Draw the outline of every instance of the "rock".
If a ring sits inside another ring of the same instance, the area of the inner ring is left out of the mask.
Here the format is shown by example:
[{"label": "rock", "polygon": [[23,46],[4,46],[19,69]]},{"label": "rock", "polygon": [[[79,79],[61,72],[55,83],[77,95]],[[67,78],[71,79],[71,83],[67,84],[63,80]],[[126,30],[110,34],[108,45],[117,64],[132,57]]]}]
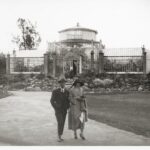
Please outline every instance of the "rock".
[{"label": "rock", "polygon": [[34,91],[41,91],[41,88],[40,87],[36,87],[35,86]]},{"label": "rock", "polygon": [[29,86],[31,87],[27,87],[26,86],[25,91],[33,91],[33,87]]},{"label": "rock", "polygon": [[138,91],[143,91],[143,87],[141,86],[139,86]]}]

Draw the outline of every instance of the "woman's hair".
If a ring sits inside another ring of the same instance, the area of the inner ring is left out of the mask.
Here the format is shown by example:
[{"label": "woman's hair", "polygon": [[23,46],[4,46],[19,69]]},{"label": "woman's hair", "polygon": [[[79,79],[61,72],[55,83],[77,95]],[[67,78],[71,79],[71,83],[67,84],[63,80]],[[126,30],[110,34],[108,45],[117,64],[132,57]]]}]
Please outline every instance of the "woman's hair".
[{"label": "woman's hair", "polygon": [[77,83],[73,85],[76,87],[78,83],[81,87],[81,83],[77,82]]},{"label": "woman's hair", "polygon": [[84,83],[78,79],[74,81],[76,82],[73,83],[73,86],[75,86],[79,83],[81,87],[82,85],[83,87]]}]

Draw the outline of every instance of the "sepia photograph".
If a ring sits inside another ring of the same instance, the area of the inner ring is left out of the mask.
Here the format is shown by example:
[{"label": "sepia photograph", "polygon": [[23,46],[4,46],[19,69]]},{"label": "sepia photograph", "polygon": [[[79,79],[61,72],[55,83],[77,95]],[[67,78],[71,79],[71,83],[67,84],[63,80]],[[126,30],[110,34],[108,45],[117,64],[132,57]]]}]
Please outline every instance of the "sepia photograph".
[{"label": "sepia photograph", "polygon": [[48,146],[48,149],[58,145],[60,147],[69,146],[73,147],[78,146],[110,147],[121,146],[150,146],[150,0],[0,0],[0,17],[1,21],[0,26],[0,148],[9,146],[13,147],[18,146]]}]

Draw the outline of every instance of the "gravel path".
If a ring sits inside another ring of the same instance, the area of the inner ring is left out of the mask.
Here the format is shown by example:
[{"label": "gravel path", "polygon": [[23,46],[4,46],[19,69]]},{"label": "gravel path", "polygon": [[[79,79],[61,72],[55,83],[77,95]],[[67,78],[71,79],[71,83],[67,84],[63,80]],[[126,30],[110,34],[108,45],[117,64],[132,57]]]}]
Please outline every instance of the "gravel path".
[{"label": "gravel path", "polygon": [[67,119],[66,121],[64,133],[63,137],[64,137],[65,141],[59,144],[56,139],[57,137],[56,126],[57,128],[56,120],[54,115],[54,111],[49,102],[51,93],[47,92],[25,92],[19,91],[17,92],[11,92],[14,94],[11,96],[6,98],[0,99],[0,145],[29,146],[33,145],[36,146],[40,145],[47,146],[72,145],[70,146],[77,145],[81,145],[85,146],[90,145],[92,146],[97,145],[102,146],[125,145],[136,145],[134,146],[143,145],[150,145],[150,138],[143,137],[129,132],[114,128],[110,126],[94,121],[89,119],[88,123],[86,125],[85,135],[87,140],[83,141],[80,139],[76,139],[78,140],[73,139],[73,132],[67,129]]}]

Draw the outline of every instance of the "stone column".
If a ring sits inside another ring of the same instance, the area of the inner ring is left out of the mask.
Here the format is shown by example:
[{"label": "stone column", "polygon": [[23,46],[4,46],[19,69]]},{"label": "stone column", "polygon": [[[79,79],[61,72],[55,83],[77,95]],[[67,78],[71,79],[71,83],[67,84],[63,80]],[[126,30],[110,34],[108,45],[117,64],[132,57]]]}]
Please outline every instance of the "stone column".
[{"label": "stone column", "polygon": [[64,65],[65,67],[64,62],[65,61],[63,57],[62,61],[63,73],[64,74],[65,74]]},{"label": "stone column", "polygon": [[99,57],[98,60],[99,58],[98,63],[98,73],[104,73],[104,54],[101,50],[99,53]]},{"label": "stone column", "polygon": [[8,54],[6,60],[6,74],[9,75],[10,75],[10,54]]},{"label": "stone column", "polygon": [[56,58],[56,53],[53,53],[53,77],[56,77],[56,64],[57,66],[56,61],[57,61]]},{"label": "stone column", "polygon": [[48,62],[49,58],[49,54],[45,53],[47,54],[44,54],[44,72],[45,76],[48,76],[49,71],[48,73],[49,65],[49,60]]},{"label": "stone column", "polygon": [[146,53],[144,45],[142,48],[143,58],[143,74],[146,75]]},{"label": "stone column", "polygon": [[82,56],[80,54],[79,65],[79,74],[83,73],[82,72]]},{"label": "stone column", "polygon": [[92,49],[91,54],[91,71],[94,71],[94,51]]}]

